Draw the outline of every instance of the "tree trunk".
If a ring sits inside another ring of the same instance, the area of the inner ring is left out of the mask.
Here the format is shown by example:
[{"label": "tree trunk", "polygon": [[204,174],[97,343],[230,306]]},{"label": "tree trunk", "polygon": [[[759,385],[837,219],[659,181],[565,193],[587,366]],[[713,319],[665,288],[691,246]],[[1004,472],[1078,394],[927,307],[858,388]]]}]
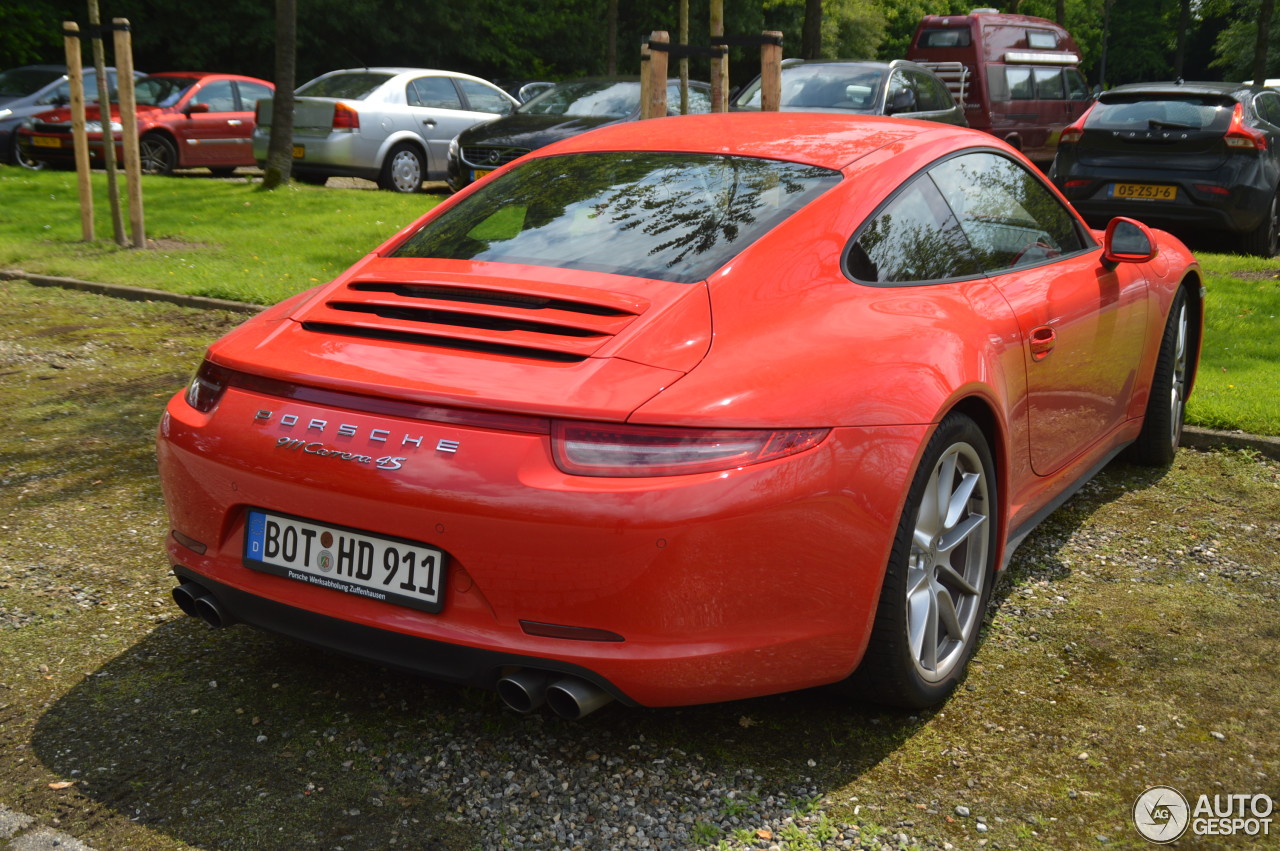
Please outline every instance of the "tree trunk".
[{"label": "tree trunk", "polygon": [[611,76],[618,74],[617,53],[617,42],[618,20],[619,15],[618,0],[608,0],[606,15],[607,21],[606,26],[607,34],[606,75]]},{"label": "tree trunk", "polygon": [[1271,22],[1274,9],[1274,0],[1261,0],[1253,66],[1253,78],[1255,85],[1263,85],[1266,78],[1266,68]]},{"label": "tree trunk", "polygon": [[821,37],[823,13],[822,0],[806,0],[802,33],[801,58],[808,60],[819,59],[822,53]]},{"label": "tree trunk", "polygon": [[1179,0],[1179,21],[1176,42],[1174,61],[1174,75],[1176,79],[1182,79],[1185,63],[1186,49],[1191,23],[1191,0]]},{"label": "tree trunk", "polygon": [[267,161],[261,188],[270,190],[289,183],[291,175],[294,116],[294,95],[296,72],[296,14],[297,0],[276,0],[275,85]]}]

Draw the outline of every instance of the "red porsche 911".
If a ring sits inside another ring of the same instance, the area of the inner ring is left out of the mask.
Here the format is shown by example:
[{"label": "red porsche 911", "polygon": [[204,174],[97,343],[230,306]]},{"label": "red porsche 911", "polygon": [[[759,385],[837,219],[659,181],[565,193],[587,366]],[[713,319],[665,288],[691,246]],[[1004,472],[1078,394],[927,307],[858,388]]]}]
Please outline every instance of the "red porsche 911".
[{"label": "red porsche 911", "polygon": [[1027,532],[1117,454],[1160,466],[1173,459],[1197,365],[1204,303],[1198,263],[1177,239],[1124,218],[1095,233],[1017,151],[979,131],[892,118],[747,113],[681,117],[607,127],[537,150],[451,197],[334,280],[270,308],[211,346],[188,390],[172,398],[159,426],[158,455],[172,529],[167,544],[181,609],[218,626],[241,622],[390,666],[497,690],[511,707],[579,717],[610,701],[660,707],[723,701],[837,683],[866,699],[916,708],[944,701],[971,659],[994,580]]}]

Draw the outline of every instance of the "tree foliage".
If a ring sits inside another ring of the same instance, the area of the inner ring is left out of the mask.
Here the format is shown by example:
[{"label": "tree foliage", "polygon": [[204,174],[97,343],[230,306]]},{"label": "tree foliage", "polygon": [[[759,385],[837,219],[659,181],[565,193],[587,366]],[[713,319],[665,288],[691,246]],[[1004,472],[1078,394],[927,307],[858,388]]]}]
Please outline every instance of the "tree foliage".
[{"label": "tree foliage", "polygon": [[[335,68],[369,65],[406,65],[466,71],[491,79],[561,78],[606,72],[609,0],[393,0],[308,0],[298,11],[297,79],[301,82]],[[222,0],[211,15],[189,5],[147,0],[101,0],[102,18],[127,17],[133,25],[135,64],[142,70],[218,70],[273,77],[273,4],[254,0]],[[965,14],[977,4],[1053,19],[1061,8],[1065,23],[1080,44],[1083,69],[1093,82],[1100,82],[1105,0],[844,0],[822,0],[821,56],[832,58],[897,58],[903,56],[916,25],[924,14]],[[1180,0],[1110,0],[1106,78],[1112,84],[1172,77],[1179,38]],[[1195,0],[1186,42],[1185,76],[1189,79],[1245,79],[1250,73],[1260,0]],[[61,21],[86,19],[86,0],[4,0],[0,5],[0,68],[63,60]],[[800,55],[806,0],[726,0],[726,31],[736,35],[782,30],[785,56]],[[678,33],[677,0],[634,0],[618,4],[618,73],[638,74],[641,42],[655,29]],[[758,71],[758,50],[734,47],[729,64],[734,84],[742,84]],[[691,43],[708,44],[709,0],[689,0]],[[1280,76],[1279,27],[1273,27],[1267,67],[1270,76]],[[707,79],[707,61],[695,60],[690,71],[694,79]]]}]

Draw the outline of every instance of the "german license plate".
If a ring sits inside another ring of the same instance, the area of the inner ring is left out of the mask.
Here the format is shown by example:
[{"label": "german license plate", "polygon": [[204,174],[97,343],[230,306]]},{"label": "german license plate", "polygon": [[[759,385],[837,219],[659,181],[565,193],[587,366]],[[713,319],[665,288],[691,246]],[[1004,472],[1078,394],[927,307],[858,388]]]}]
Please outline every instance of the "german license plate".
[{"label": "german license plate", "polygon": [[473,180],[478,180],[486,176],[492,172],[492,170],[482,170],[478,169],[473,171]]},{"label": "german license plate", "polygon": [[31,136],[32,146],[46,148],[61,148],[61,140],[55,137],[35,136]]},{"label": "german license plate", "polygon": [[1109,195],[1114,198],[1132,200],[1148,200],[1169,201],[1176,200],[1178,187],[1169,185],[1162,185],[1127,183],[1115,183],[1111,185]]},{"label": "german license plate", "polygon": [[345,593],[435,613],[443,608],[444,555],[440,550],[412,541],[250,508],[247,517],[243,559],[246,567]]},{"label": "german license plate", "polygon": [[301,159],[305,158],[305,145],[292,145],[292,157],[295,159]]}]

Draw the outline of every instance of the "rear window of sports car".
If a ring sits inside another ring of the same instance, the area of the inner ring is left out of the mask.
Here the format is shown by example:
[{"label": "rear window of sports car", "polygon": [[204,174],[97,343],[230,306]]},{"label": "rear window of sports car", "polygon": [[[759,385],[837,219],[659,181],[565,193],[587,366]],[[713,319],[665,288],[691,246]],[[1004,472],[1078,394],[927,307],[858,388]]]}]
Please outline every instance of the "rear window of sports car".
[{"label": "rear window of sports car", "polygon": [[534,159],[474,192],[422,227],[391,253],[393,257],[435,258],[495,261],[612,273],[689,283],[705,279],[754,241],[841,179],[837,171],[788,162],[731,156],[628,152],[572,155]]}]

